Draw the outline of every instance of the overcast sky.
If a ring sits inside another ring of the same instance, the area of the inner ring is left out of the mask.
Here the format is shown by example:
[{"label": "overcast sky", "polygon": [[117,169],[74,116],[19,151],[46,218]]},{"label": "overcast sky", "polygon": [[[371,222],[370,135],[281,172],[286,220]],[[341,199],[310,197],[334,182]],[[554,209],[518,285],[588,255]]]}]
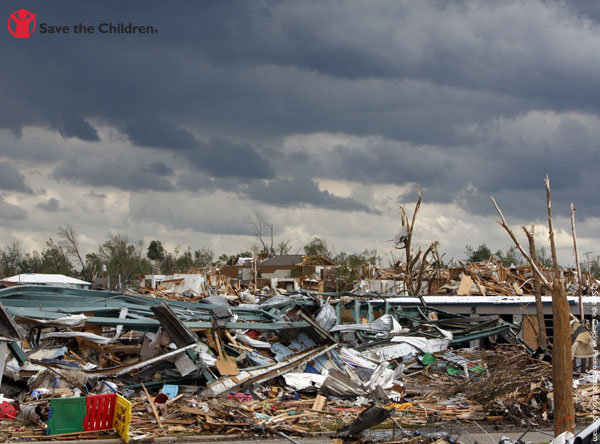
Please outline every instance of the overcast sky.
[{"label": "overcast sky", "polygon": [[[123,233],[133,240],[162,239],[171,249],[178,245],[235,253],[252,245],[248,219],[255,211],[274,224],[276,240],[291,240],[295,252],[314,236],[322,237],[339,252],[377,248],[385,258],[400,224],[399,205],[414,206],[417,184],[423,188],[423,203],[414,238],[422,245],[437,239],[447,258],[462,258],[464,246],[486,243],[493,249],[510,247],[509,238],[493,220],[494,211],[489,198],[493,193],[511,225],[536,223],[539,245],[547,244],[544,177],[549,172],[561,260],[573,264],[569,215],[570,201],[575,201],[579,250],[600,254],[599,160],[600,156],[600,8],[596,2],[508,1],[227,1],[202,2],[122,1],[3,1],[4,17],[23,7],[36,14],[37,28],[30,39],[16,39],[5,29],[0,45],[0,242],[3,246],[18,237],[28,249],[41,248],[59,225],[74,224],[86,250],[94,249],[110,233]],[[73,24],[98,25],[107,22],[154,26],[157,34],[73,34]],[[40,33],[41,24],[72,27],[69,35]]]}]

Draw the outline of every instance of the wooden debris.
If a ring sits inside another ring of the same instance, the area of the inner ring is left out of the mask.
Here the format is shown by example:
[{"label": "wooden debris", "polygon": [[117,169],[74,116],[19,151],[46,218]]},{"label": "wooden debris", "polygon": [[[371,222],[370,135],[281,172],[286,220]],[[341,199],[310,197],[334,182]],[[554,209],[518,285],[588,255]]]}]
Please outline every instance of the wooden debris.
[{"label": "wooden debris", "polygon": [[158,412],[155,405],[154,401],[143,383],[141,383],[141,387],[142,387],[146,395],[146,397],[150,405],[157,422],[157,423],[160,428],[164,428],[163,427],[162,421]]},{"label": "wooden debris", "polygon": [[461,279],[458,290],[457,291],[457,295],[462,296],[467,296],[471,294],[471,289],[473,285],[473,281],[468,275],[464,274]]},{"label": "wooden debris", "polygon": [[326,403],[327,399],[326,397],[319,394],[315,399],[314,404],[313,402],[312,410],[318,411],[322,411]]}]

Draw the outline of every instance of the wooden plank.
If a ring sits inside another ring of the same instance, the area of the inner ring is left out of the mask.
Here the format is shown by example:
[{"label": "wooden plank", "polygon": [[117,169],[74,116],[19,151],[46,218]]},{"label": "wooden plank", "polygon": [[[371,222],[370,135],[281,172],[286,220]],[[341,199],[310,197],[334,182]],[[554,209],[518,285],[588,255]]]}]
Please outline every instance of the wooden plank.
[{"label": "wooden plank", "polygon": [[164,423],[169,424],[176,424],[191,425],[197,422],[196,421],[195,419],[165,419],[167,420],[163,421]]},{"label": "wooden plank", "polygon": [[204,410],[197,408],[187,406],[183,406],[179,408],[179,412],[186,413],[196,415],[206,415],[206,413]]},{"label": "wooden plank", "polygon": [[327,399],[325,396],[319,394],[315,399],[312,408],[312,410],[322,411],[326,403]]},{"label": "wooden plank", "polygon": [[468,275],[464,274],[460,282],[459,287],[457,291],[457,295],[462,296],[467,296],[471,294],[471,290],[473,283],[473,281]]},{"label": "wooden plank", "polygon": [[146,395],[147,400],[149,401],[150,405],[158,424],[160,428],[164,427],[161,420],[153,400],[150,395],[148,391],[143,383],[141,383],[141,385]]},{"label": "wooden plank", "polygon": [[53,439],[59,437],[76,437],[82,435],[86,436],[87,439],[96,435],[100,436],[100,434],[105,433],[114,433],[113,430],[94,430],[92,431],[86,431],[66,433],[61,434],[49,435],[37,435],[25,434],[29,432],[25,432],[24,434],[17,433],[13,433],[13,435],[23,439],[30,438],[44,438],[48,439],[49,438]]},{"label": "wooden plank", "polygon": [[523,295],[523,292],[521,288],[517,282],[513,282],[512,286],[514,290],[517,295]]}]

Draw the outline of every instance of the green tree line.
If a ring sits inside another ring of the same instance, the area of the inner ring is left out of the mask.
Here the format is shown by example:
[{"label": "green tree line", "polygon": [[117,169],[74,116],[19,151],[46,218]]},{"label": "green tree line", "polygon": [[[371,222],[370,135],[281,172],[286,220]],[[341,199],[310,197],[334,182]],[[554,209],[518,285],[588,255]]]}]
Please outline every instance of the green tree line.
[{"label": "green tree line", "polygon": [[[498,261],[507,267],[513,265],[517,266],[525,264],[525,260],[520,253],[515,247],[511,247],[505,250],[497,250],[494,254],[485,243],[475,248],[470,245],[466,245],[464,249],[465,258],[465,262],[468,263],[478,262],[492,260]],[[543,266],[548,267],[552,266],[552,260],[548,253],[544,247],[539,247],[536,250],[538,260]]]},{"label": "green tree line", "polygon": [[[109,234],[107,239],[98,246],[96,250],[86,254],[82,251],[77,233],[71,225],[58,228],[55,238],[50,238],[41,251],[26,252],[21,241],[17,240],[0,249],[0,278],[25,273],[37,273],[60,274],[79,278],[93,283],[103,279],[106,286],[110,275],[110,288],[115,288],[119,278],[123,287],[137,286],[139,274],[163,274],[184,273],[194,268],[202,268],[212,265],[222,265],[233,262],[239,257],[252,257],[254,253],[243,251],[235,255],[222,254],[217,256],[212,249],[205,247],[192,251],[189,247],[184,249],[178,247],[169,252],[160,240],[151,240],[147,245],[142,241],[133,241],[123,234]],[[376,250],[365,250],[361,253],[345,253],[333,254],[328,248],[325,239],[315,238],[303,247],[305,254],[322,256],[350,270],[354,267],[367,264],[376,264],[379,260]],[[287,240],[285,250],[289,251]]]}]

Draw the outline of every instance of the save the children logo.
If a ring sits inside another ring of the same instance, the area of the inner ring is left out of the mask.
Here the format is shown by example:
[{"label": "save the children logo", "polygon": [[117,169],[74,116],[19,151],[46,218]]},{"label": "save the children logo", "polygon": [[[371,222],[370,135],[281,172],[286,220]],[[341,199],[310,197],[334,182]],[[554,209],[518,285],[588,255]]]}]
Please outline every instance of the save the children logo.
[{"label": "save the children logo", "polygon": [[20,9],[9,15],[8,24],[8,29],[12,36],[16,38],[30,38],[38,27],[37,33],[51,36],[93,34],[115,35],[132,34],[156,34],[159,32],[157,26],[145,24],[141,25],[130,22],[101,22],[97,24],[78,22],[72,24],[60,23],[51,23],[41,22],[37,28],[37,19],[35,14],[25,9]]},{"label": "save the children logo", "polygon": [[8,31],[16,38],[29,38],[36,28],[36,15],[25,9],[21,9],[14,12],[9,16],[8,23]]}]

